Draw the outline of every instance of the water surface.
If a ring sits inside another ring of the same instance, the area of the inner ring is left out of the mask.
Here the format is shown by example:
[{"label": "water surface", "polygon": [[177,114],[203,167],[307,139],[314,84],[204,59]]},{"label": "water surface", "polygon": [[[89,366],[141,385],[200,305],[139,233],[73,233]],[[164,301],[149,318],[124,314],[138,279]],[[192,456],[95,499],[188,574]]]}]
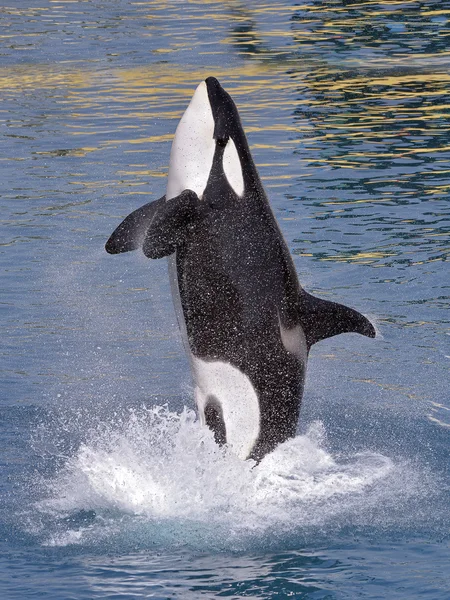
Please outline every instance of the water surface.
[{"label": "water surface", "polygon": [[[2,371],[0,408],[1,476],[0,484],[1,598],[242,598],[449,598],[449,445],[448,346],[450,145],[449,2],[218,2],[70,2],[10,2],[0,9],[1,168]],[[189,371],[177,329],[164,261],[149,261],[139,254],[109,257],[102,248],[113,228],[133,209],[164,193],[171,141],[177,123],[198,82],[214,74],[235,98],[258,167],[303,285],[309,292],[353,306],[373,318],[381,335],[374,341],[350,335],[323,341],[311,353],[298,435],[255,468],[216,448],[212,439],[197,423]]]}]

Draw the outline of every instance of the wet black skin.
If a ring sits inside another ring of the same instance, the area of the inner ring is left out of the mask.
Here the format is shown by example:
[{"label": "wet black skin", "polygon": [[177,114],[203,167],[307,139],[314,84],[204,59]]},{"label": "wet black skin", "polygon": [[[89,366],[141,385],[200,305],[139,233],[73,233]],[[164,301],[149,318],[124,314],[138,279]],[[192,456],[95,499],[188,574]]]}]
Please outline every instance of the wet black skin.
[{"label": "wet black skin", "polygon": [[[296,431],[305,376],[307,355],[285,348],[280,335],[280,326],[289,331],[300,325],[306,338],[307,352],[314,343],[332,335],[353,331],[371,337],[375,336],[375,329],[364,316],[350,308],[313,297],[300,287],[291,256],[280,232],[261,183],[234,103],[215,78],[208,78],[206,82],[215,124],[216,147],[213,164],[202,200],[189,190],[166,202],[164,197],[135,211],[113,233],[106,246],[107,252],[118,253],[142,246],[147,257],[156,258],[176,252],[176,265],[181,302],[191,351],[198,358],[208,361],[220,360],[239,368],[250,380],[258,396],[260,407],[260,434],[248,458],[258,461],[279,444],[294,436]],[[238,197],[228,182],[222,167],[223,152],[230,136],[234,142],[241,162],[244,181],[244,197]],[[225,428],[220,407],[214,397],[206,405],[205,417],[219,444],[225,441]]]}]

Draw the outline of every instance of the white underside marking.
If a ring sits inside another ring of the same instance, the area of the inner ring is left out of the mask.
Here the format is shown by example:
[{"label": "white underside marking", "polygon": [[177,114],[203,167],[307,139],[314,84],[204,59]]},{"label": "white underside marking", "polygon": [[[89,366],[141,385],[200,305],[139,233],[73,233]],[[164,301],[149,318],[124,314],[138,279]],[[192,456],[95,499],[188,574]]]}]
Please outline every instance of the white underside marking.
[{"label": "white underside marking", "polygon": [[232,138],[229,138],[223,156],[223,169],[229,184],[238,196],[242,198],[244,191],[244,184],[241,164],[236,147]]},{"label": "white underside marking", "polygon": [[170,158],[166,196],[167,200],[176,197],[184,190],[189,189],[194,191],[201,198],[207,183],[211,169],[215,150],[214,129],[214,121],[209,101],[206,83],[202,81],[197,88],[188,107],[179,122],[172,145]]},{"label": "white underside marking", "polygon": [[281,340],[285,349],[298,358],[306,365],[307,355],[308,355],[306,338],[301,325],[297,325],[291,329],[287,329],[282,326],[279,316],[279,324]]},{"label": "white underside marking", "polygon": [[237,368],[226,362],[216,361],[209,362],[193,357],[193,364],[196,387],[195,394],[201,421],[205,425],[204,410],[209,396],[213,396],[221,407],[226,430],[226,436],[227,442],[237,456],[244,460],[248,457],[258,437],[260,428],[260,409],[257,395],[248,377]]}]

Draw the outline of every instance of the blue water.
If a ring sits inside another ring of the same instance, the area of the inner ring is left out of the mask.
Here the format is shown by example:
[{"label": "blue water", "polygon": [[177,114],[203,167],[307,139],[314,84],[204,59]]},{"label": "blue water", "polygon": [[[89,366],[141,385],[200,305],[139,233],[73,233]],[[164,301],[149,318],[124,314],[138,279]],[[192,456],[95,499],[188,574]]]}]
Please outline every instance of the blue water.
[{"label": "blue water", "polygon": [[[450,598],[449,542],[449,286],[450,95],[449,2],[322,2],[130,2],[20,1],[0,7],[1,175],[2,369],[0,403],[0,599],[184,598],[446,599]],[[137,254],[109,257],[102,248],[111,231],[129,211],[164,193],[171,138],[196,84],[214,74],[235,99],[272,206],[293,255],[301,283],[309,292],[353,306],[371,317],[380,332],[375,341],[348,334],[322,342],[312,350],[297,438],[279,447],[256,468],[215,447],[211,434],[197,423],[190,377],[171,302],[166,264]]]}]

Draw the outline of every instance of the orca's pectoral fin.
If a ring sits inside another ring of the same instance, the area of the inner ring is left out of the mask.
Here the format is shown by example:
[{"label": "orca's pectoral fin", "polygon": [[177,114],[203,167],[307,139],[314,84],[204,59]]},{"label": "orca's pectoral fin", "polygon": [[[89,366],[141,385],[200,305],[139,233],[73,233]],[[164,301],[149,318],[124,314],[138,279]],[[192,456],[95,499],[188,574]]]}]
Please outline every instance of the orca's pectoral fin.
[{"label": "orca's pectoral fin", "polygon": [[149,258],[161,258],[173,253],[176,249],[177,245],[181,243],[185,237],[188,225],[198,219],[200,210],[199,199],[195,192],[188,190],[184,190],[180,195],[166,202],[162,210],[158,210],[151,225],[147,230],[143,244],[143,253]]},{"label": "orca's pectoral fin", "polygon": [[109,238],[105,246],[106,251],[111,254],[116,254],[131,251],[142,248],[146,256],[150,258],[160,258],[174,252],[180,240],[185,225],[193,220],[197,214],[198,196],[190,190],[185,190],[177,197],[167,200],[165,196],[155,201],[149,203],[134,211],[124,219]]},{"label": "orca's pectoral fin", "polygon": [[161,198],[144,205],[127,216],[111,235],[105,246],[106,251],[111,254],[116,254],[135,250],[142,247],[145,237],[147,231],[151,226],[157,212],[163,208],[165,201],[165,195]]},{"label": "orca's pectoral fin", "polygon": [[376,332],[374,327],[370,321],[363,315],[357,311],[344,305],[324,300],[303,292],[301,302],[302,327],[305,333],[307,343],[309,348],[315,343],[324,339],[343,333],[349,333],[354,332],[372,338],[376,337]]}]

